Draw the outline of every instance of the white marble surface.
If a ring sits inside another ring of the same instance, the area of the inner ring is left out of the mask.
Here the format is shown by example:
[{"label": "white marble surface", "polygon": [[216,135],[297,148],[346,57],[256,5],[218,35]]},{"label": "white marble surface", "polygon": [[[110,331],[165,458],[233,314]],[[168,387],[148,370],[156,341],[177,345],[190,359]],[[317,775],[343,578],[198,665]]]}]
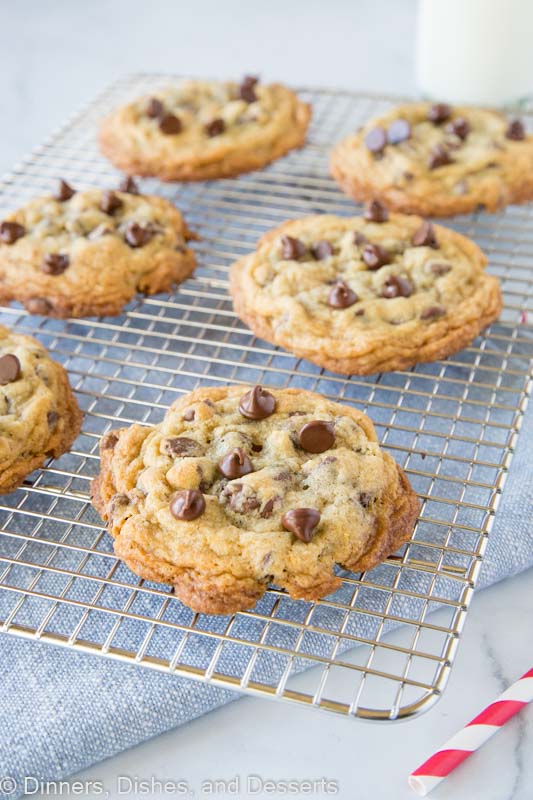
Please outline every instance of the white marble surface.
[{"label": "white marble surface", "polygon": [[[120,0],[83,3],[70,0],[27,0],[23,3],[1,3],[0,71],[2,75],[0,172],[4,171],[106,83],[124,72],[144,70],[227,76],[251,72],[300,84],[351,87],[390,92],[413,92],[413,47],[415,0],[335,0],[329,4],[315,0],[198,0],[188,4],[167,0]],[[202,780],[259,774],[265,778],[330,778],[339,784],[338,796],[352,800],[397,800],[414,796],[406,786],[406,775],[531,664],[533,631],[533,571],[482,592],[475,598],[448,689],[439,704],[419,719],[390,725],[362,723],[249,697],[85,771],[75,778],[103,782],[110,798],[177,796],[162,792],[120,794],[116,776],[187,780],[198,796]],[[533,708],[528,708],[433,793],[436,800],[530,800],[533,795]],[[244,790],[218,797],[247,797]]]}]

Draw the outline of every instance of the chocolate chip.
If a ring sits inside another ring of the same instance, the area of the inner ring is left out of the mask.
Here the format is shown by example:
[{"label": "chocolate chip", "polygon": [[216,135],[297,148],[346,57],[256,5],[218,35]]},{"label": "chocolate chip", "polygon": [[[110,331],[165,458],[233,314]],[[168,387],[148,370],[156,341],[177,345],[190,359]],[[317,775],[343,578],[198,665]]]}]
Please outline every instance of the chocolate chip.
[{"label": "chocolate chip", "polygon": [[23,225],[13,222],[3,221],[5,222],[0,223],[0,241],[10,245],[14,243],[19,239],[25,236],[26,231]]},{"label": "chocolate chip", "polygon": [[515,141],[520,141],[525,139],[526,135],[525,129],[523,124],[520,119],[515,119],[510,122],[506,131],[505,137],[509,139]]},{"label": "chocolate chip", "polygon": [[224,133],[225,129],[225,125],[224,120],[220,118],[216,118],[206,124],[204,128],[206,133],[210,137],[214,137]]},{"label": "chocolate chip", "polygon": [[234,483],[227,486],[224,490],[223,495],[228,498],[231,509],[238,513],[248,513],[255,510],[260,507],[260,503],[255,494],[248,494],[246,493],[242,484],[234,484]]},{"label": "chocolate chip", "polygon": [[102,437],[100,446],[102,450],[110,449],[114,448],[118,441],[118,436],[112,432],[107,434]]},{"label": "chocolate chip", "polygon": [[269,518],[272,514],[275,503],[277,499],[282,499],[278,496],[269,499],[265,504],[261,510],[260,515],[263,518]]},{"label": "chocolate chip", "polygon": [[139,189],[134,179],[130,176],[125,176],[118,186],[119,191],[131,194],[138,195],[139,193]]},{"label": "chocolate chip", "polygon": [[470,126],[467,120],[461,117],[459,117],[450,122],[446,129],[446,131],[457,136],[462,140],[465,140],[468,135],[470,131]]},{"label": "chocolate chip", "polygon": [[331,290],[328,297],[328,305],[333,308],[341,309],[345,309],[353,305],[359,299],[357,295],[343,280],[339,280]]},{"label": "chocolate chip", "polygon": [[441,306],[434,306],[426,308],[421,314],[420,318],[424,320],[438,318],[446,314],[446,310]]},{"label": "chocolate chip", "polygon": [[224,456],[219,463],[219,470],[224,476],[231,480],[242,477],[247,474],[254,471],[252,463],[242,448],[235,448]]},{"label": "chocolate chip", "polygon": [[161,132],[167,135],[173,135],[181,133],[182,129],[182,124],[180,119],[175,115],[168,112],[159,118],[159,128]]},{"label": "chocolate chip", "polygon": [[164,445],[164,449],[167,454],[173,456],[196,457],[200,457],[204,455],[205,449],[200,443],[193,439],[188,437],[173,437],[165,440]]},{"label": "chocolate chip", "polygon": [[368,204],[364,214],[364,219],[370,222],[381,223],[386,222],[389,218],[389,214],[387,208],[378,200],[374,200]]},{"label": "chocolate chip", "polygon": [[19,359],[14,355],[9,353],[0,357],[0,385],[5,385],[15,381],[21,376],[21,367]]},{"label": "chocolate chip", "polygon": [[306,451],[312,453],[321,453],[331,448],[335,442],[335,434],[333,424],[329,422],[320,420],[313,420],[302,427],[298,433],[298,438],[300,446]]},{"label": "chocolate chip", "polygon": [[408,297],[413,293],[413,286],[409,279],[403,276],[391,275],[385,282],[381,291],[381,297],[385,298]]},{"label": "chocolate chip", "polygon": [[68,201],[76,192],[67,182],[62,179],[60,179],[55,193],[53,197],[60,202]]},{"label": "chocolate chip", "polygon": [[441,144],[437,144],[431,150],[428,159],[428,165],[429,169],[435,169],[449,164],[453,161],[447,148]]},{"label": "chocolate chip", "polygon": [[205,501],[201,491],[194,490],[181,490],[176,492],[171,499],[170,506],[170,513],[177,519],[187,521],[191,521],[202,515],[205,509]]},{"label": "chocolate chip", "polygon": [[56,425],[59,418],[59,415],[57,411],[53,410],[47,413],[47,422],[50,429],[54,428]]},{"label": "chocolate chip", "polygon": [[452,268],[450,264],[439,262],[435,262],[430,265],[430,271],[437,276],[441,276],[446,274],[450,272]]},{"label": "chocolate chip", "polygon": [[364,247],[363,254],[363,260],[370,270],[376,270],[390,262],[390,257],[386,250],[378,245],[372,244],[368,244]]},{"label": "chocolate chip", "polygon": [[29,298],[25,301],[25,305],[28,310],[33,314],[37,314],[46,315],[52,311],[53,307],[52,303],[46,299],[38,297]]},{"label": "chocolate chip", "polygon": [[183,415],[183,419],[186,421],[193,421],[195,418],[195,409],[188,409]]},{"label": "chocolate chip", "polygon": [[288,260],[298,260],[305,257],[307,253],[307,248],[299,239],[287,235],[283,235],[281,240],[282,246],[281,254],[283,259]]},{"label": "chocolate chip", "polygon": [[50,253],[45,255],[41,263],[41,269],[44,273],[55,276],[63,273],[68,267],[70,263],[69,255],[57,253]]},{"label": "chocolate chip", "polygon": [[247,103],[252,103],[257,101],[257,96],[255,91],[255,87],[258,82],[258,78],[254,76],[245,76],[239,88],[239,97]]},{"label": "chocolate chip", "polygon": [[412,239],[413,246],[427,246],[437,250],[439,246],[434,228],[432,224],[426,221],[424,221],[414,233]]},{"label": "chocolate chip", "polygon": [[254,420],[260,420],[268,417],[273,414],[276,407],[276,401],[273,395],[258,385],[257,385],[242,396],[240,400],[239,409],[240,413],[246,418]]},{"label": "chocolate chip", "polygon": [[333,255],[333,248],[331,244],[326,240],[320,240],[311,247],[311,252],[313,256],[316,260],[324,260]]},{"label": "chocolate chip", "polygon": [[385,131],[382,127],[375,127],[367,133],[364,139],[366,147],[374,154],[378,154],[382,153],[387,143],[387,135]]},{"label": "chocolate chip", "polygon": [[438,103],[440,104],[435,104],[429,109],[428,114],[428,120],[436,124],[440,124],[448,120],[451,115],[452,111],[450,105],[443,103]]},{"label": "chocolate chip", "polygon": [[136,222],[132,221],[127,223],[124,234],[125,241],[130,247],[135,248],[144,246],[151,240],[154,234],[153,230],[147,227],[142,226]]},{"label": "chocolate chip", "polygon": [[312,508],[298,508],[287,511],[282,517],[282,524],[285,529],[291,532],[300,539],[306,543],[310,542],[317,526],[320,521],[320,513],[316,510]]},{"label": "chocolate chip", "polygon": [[152,97],[148,102],[146,109],[146,113],[148,117],[153,118],[158,118],[164,115],[164,105],[158,98]]},{"label": "chocolate chip", "polygon": [[398,144],[410,138],[411,134],[411,127],[408,121],[404,119],[397,119],[389,125],[387,134],[388,142],[393,145]]},{"label": "chocolate chip", "polygon": [[354,244],[359,247],[361,247],[366,244],[368,243],[368,241],[367,237],[363,234],[357,231],[356,231],[354,235]]},{"label": "chocolate chip", "polygon": [[99,206],[102,211],[107,214],[111,215],[117,210],[123,206],[122,200],[112,191],[108,190],[102,192],[102,194]]}]

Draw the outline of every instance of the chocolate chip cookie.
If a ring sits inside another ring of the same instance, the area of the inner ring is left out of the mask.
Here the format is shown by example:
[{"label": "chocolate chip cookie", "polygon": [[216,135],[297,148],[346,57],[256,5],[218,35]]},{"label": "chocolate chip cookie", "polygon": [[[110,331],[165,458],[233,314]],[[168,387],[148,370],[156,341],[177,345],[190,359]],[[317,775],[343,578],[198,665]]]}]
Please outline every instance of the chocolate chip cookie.
[{"label": "chocolate chip cookie", "polygon": [[262,237],[255,252],[241,259],[231,267],[230,289],[237,315],[260,337],[332,371],[350,374],[366,374],[407,368],[417,363],[441,359],[461,349],[498,316],[501,309],[501,294],[498,280],[485,272],[486,258],[477,245],[462,235],[414,216],[390,214],[380,202],[374,201],[367,209],[364,218],[343,218],[330,215],[313,216],[285,223]]},{"label": "chocolate chip cookie", "polygon": [[185,80],[118,108],[103,121],[100,132],[100,148],[114,165],[130,175],[155,176],[166,181],[189,181],[228,177],[260,168],[304,143],[311,113],[310,106],[303,102],[289,89],[279,84],[263,84],[253,77],[246,77],[241,83],[192,80]]},{"label": "chocolate chip cookie", "polygon": [[395,107],[381,117],[370,120],[361,130],[340,142],[332,152],[331,169],[334,178],[348,195],[359,201],[379,199],[392,210],[429,216],[447,216],[467,213],[480,208],[493,212],[509,204],[525,202],[533,198],[533,136],[527,134],[521,120],[509,120],[499,112],[470,107],[453,107],[445,104],[413,103]]},{"label": "chocolate chip cookie", "polygon": [[60,364],[52,360],[44,347],[34,338],[12,332],[4,326],[0,326],[0,493],[4,494],[17,488],[29,473],[43,465],[48,456],[58,457],[69,449],[79,432],[82,416],[70,387],[67,374]]},{"label": "chocolate chip cookie", "polygon": [[410,537],[420,505],[403,471],[379,447],[372,423],[363,413],[304,390],[235,386],[198,389],[173,404],[161,424],[149,427],[134,426],[110,432],[101,441],[101,474],[93,481],[93,502],[114,537],[115,552],[138,576],[173,585],[178,598],[198,612],[225,614],[252,607],[271,583],[285,588],[293,598],[318,599],[337,589],[341,582],[332,570],[336,563],[357,572],[373,568]]},{"label": "chocolate chip cookie", "polygon": [[132,180],[117,191],[95,189],[78,192],[61,180],[54,195],[35,199],[0,222],[0,302],[20,301],[32,313],[58,317],[76,317],[118,314],[137,292],[152,294],[167,290],[190,275],[195,267],[194,253],[187,247],[187,240],[193,237],[176,208],[164,198],[140,195]]}]

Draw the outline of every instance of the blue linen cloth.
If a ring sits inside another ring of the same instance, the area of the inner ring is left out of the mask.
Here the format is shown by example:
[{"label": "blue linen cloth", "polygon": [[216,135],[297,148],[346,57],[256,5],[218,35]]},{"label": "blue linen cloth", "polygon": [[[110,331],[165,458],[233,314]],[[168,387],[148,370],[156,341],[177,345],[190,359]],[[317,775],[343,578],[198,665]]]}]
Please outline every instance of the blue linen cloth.
[{"label": "blue linen cloth", "polygon": [[[0,776],[11,776],[17,788],[4,795],[12,800],[21,795],[25,776],[33,776],[45,780],[58,780],[163,732],[183,724],[237,698],[238,694],[200,683],[48,645],[3,635],[0,662]],[[526,416],[493,530],[490,536],[479,585],[486,586],[533,565],[533,530],[531,508],[533,493],[533,454],[530,443],[533,436],[533,409]]]}]

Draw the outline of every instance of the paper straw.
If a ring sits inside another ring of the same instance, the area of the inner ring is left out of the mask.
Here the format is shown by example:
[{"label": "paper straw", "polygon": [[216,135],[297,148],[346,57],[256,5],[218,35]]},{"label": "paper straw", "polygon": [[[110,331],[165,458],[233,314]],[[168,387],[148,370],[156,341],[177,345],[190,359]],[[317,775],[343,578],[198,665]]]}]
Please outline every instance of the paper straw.
[{"label": "paper straw", "polygon": [[409,776],[408,784],[418,795],[425,796],[431,791],[460,764],[488,740],[512,717],[533,699],[533,667],[513,684],[460,731]]}]

